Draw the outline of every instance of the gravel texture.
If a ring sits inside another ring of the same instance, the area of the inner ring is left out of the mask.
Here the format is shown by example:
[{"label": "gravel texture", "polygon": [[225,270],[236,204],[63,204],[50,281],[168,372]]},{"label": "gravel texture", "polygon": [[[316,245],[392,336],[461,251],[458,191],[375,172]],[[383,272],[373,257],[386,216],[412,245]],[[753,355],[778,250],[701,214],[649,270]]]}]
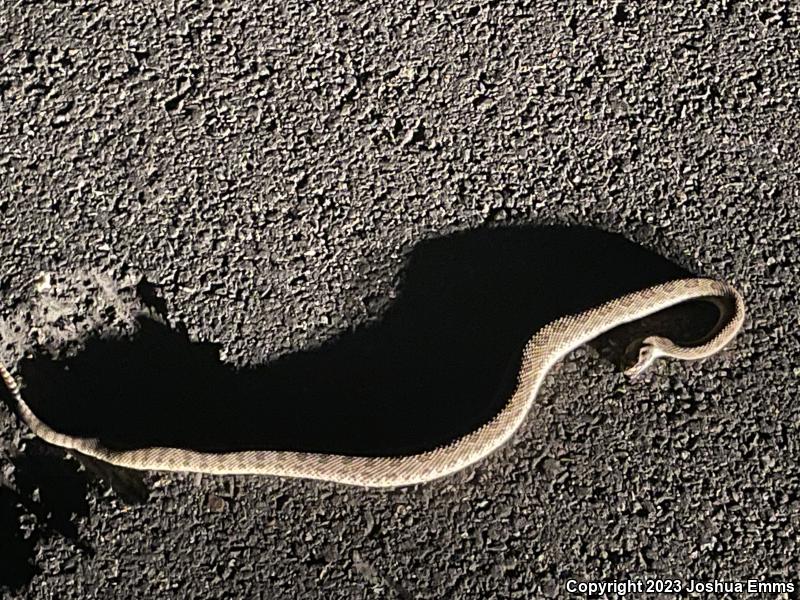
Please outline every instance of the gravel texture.
[{"label": "gravel texture", "polygon": [[429,485],[390,491],[365,491],[321,483],[263,478],[146,474],[144,503],[139,482],[72,459],[32,438],[6,406],[0,407],[0,546],[0,587],[9,598],[514,598],[565,596],[565,581],[650,577],[783,580],[800,573],[800,405],[800,282],[799,9],[787,1],[607,2],[240,2],[0,2],[0,356],[12,365],[30,349],[78,353],[87,337],[128,333],[142,307],[194,342],[214,342],[230,366],[256,365],[311,347],[381,318],[400,291],[404,260],[421,241],[488,225],[578,224],[617,233],[691,271],[728,280],[745,294],[750,312],[746,327],[731,349],[704,364],[661,363],[646,380],[630,384],[591,349],[580,349],[550,377],[536,409],[514,442],[468,472]]}]

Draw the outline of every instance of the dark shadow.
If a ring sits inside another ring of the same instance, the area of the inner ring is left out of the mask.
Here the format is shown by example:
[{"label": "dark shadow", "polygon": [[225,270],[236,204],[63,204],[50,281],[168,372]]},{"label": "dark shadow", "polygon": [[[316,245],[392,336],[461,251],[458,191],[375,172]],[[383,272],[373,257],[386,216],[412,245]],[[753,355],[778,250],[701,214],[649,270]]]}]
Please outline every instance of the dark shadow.
[{"label": "dark shadow", "polygon": [[59,430],[81,436],[99,437],[111,447],[177,446],[209,451],[272,449],[367,455],[405,454],[433,448],[477,428],[497,413],[510,395],[522,346],[538,328],[558,317],[583,310],[623,294],[672,279],[688,276],[686,271],[619,236],[580,227],[524,227],[468,231],[421,243],[411,252],[397,302],[387,310],[382,320],[326,342],[317,349],[300,351],[255,368],[236,370],[220,362],[215,345],[194,342],[156,321],[142,317],[138,333],[131,339],[91,339],[80,355],[61,361],[38,357],[21,364],[25,396],[38,415]]},{"label": "dark shadow", "polygon": [[39,541],[58,536],[67,539],[74,549],[82,554],[90,556],[94,554],[92,547],[80,538],[75,519],[89,515],[87,498],[88,480],[85,473],[78,470],[76,463],[65,459],[62,452],[38,440],[27,442],[24,453],[10,458],[11,467],[8,471],[13,477],[13,488],[0,486],[0,538],[3,556],[0,567],[0,588],[18,590],[25,586],[39,570],[36,564],[36,547]]},{"label": "dark shadow", "polygon": [[21,588],[28,583],[37,572],[33,559],[36,539],[31,536],[26,536],[19,526],[24,513],[18,494],[8,488],[0,487],[0,547],[4,556],[0,562],[0,590],[7,589],[16,590]]},{"label": "dark shadow", "polygon": [[136,285],[136,291],[137,295],[144,305],[151,311],[157,315],[166,322],[168,315],[166,301],[160,296],[160,287],[152,282],[148,281],[146,277],[142,277]]},{"label": "dark shadow", "polygon": [[11,459],[14,467],[14,481],[25,508],[29,513],[35,515],[40,535],[59,535],[67,539],[78,549],[91,554],[92,550],[79,536],[75,519],[89,515],[87,492],[90,481],[86,473],[78,470],[78,465],[64,457],[62,452],[38,440],[28,442],[24,453]]}]

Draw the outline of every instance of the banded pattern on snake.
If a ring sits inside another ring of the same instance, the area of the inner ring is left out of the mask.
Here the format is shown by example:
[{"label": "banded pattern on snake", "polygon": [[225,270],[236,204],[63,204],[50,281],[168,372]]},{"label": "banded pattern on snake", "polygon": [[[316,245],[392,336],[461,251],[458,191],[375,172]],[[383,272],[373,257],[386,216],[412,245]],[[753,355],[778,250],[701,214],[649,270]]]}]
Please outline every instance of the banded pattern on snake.
[{"label": "banded pattern on snake", "polygon": [[422,483],[452,474],[482,459],[508,441],[521,425],[532,406],[543,380],[553,365],[574,349],[621,325],[637,321],[665,309],[693,300],[707,300],[717,305],[721,314],[717,325],[702,341],[694,345],[680,345],[664,337],[650,336],[641,341],[637,363],[626,372],[630,375],[641,373],[659,356],[693,361],[711,356],[730,342],[740,329],[744,319],[744,304],[741,295],[729,285],[709,279],[691,278],[675,280],[625,295],[589,310],[558,319],[539,329],[524,346],[515,390],[504,406],[488,423],[448,444],[432,450],[406,456],[351,456],[291,451],[255,450],[221,453],[201,452],[185,448],[153,447],[125,450],[114,450],[104,446],[98,439],[73,436],[60,432],[41,420],[23,400],[21,387],[0,362],[0,375],[15,399],[20,417],[37,436],[52,444],[116,465],[133,469],[196,472],[215,474],[252,474],[308,478],[369,487],[389,487]]}]

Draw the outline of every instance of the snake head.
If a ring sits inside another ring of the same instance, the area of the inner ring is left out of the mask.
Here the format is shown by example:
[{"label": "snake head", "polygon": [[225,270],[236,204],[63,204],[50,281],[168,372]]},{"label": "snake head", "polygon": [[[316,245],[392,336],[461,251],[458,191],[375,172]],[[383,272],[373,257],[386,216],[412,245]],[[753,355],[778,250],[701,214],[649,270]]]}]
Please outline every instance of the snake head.
[{"label": "snake head", "polygon": [[644,338],[630,343],[623,354],[622,361],[622,366],[625,375],[631,378],[635,378],[641,376],[653,363],[659,355],[657,346],[653,344],[653,338]]}]

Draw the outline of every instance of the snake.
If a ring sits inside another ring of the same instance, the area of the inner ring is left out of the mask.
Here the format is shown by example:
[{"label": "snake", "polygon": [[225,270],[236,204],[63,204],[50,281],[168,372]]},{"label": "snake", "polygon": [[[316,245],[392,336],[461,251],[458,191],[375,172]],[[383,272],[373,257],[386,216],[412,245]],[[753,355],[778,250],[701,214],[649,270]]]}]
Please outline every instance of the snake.
[{"label": "snake", "polygon": [[746,314],[742,295],[729,284],[709,278],[682,278],[628,293],[580,313],[565,315],[538,329],[523,347],[513,392],[499,411],[483,425],[442,446],[413,454],[398,456],[356,456],[309,452],[269,450],[247,450],[231,452],[205,452],[188,448],[150,447],[120,450],[106,447],[99,438],[73,436],[59,431],[41,420],[22,398],[23,387],[0,362],[0,375],[15,401],[18,415],[36,436],[51,444],[121,467],[142,470],[204,473],[216,475],[262,475],[311,479],[365,487],[394,487],[420,484],[451,475],[479,461],[506,444],[523,424],[548,373],[563,358],[577,348],[620,326],[635,322],[685,302],[704,300],[717,306],[719,314],[716,324],[702,339],[689,343],[678,343],[667,337],[651,334],[634,341],[632,365],[624,373],[630,377],[637,377],[661,357],[690,361],[705,359],[725,347],[741,329]]}]

